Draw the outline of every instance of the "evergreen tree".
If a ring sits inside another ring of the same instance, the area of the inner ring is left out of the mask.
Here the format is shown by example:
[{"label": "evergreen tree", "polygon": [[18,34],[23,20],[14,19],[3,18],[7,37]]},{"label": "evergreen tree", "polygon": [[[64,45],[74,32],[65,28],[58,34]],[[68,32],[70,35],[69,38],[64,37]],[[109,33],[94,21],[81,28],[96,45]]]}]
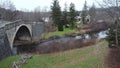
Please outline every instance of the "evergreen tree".
[{"label": "evergreen tree", "polygon": [[96,9],[94,4],[94,2],[92,6],[89,10],[90,20],[91,23],[95,23],[96,21],[95,17],[96,15]]},{"label": "evergreen tree", "polygon": [[109,43],[109,47],[110,47],[114,44],[115,46],[115,24],[112,24],[112,25],[109,29],[107,33],[108,37],[107,35],[107,40]]},{"label": "evergreen tree", "polygon": [[[87,17],[87,1],[85,0],[85,2],[82,12],[81,16],[82,22],[82,24],[87,24],[86,15]],[[85,34],[83,34],[81,35],[84,40],[85,38]]]},{"label": "evergreen tree", "polygon": [[70,22],[69,20],[70,26],[72,29],[76,27],[75,26],[76,18],[75,18],[77,14],[75,8],[75,6],[72,2],[70,5],[69,12],[70,10],[69,14]]},{"label": "evergreen tree", "polygon": [[[120,44],[120,23],[119,25],[120,20],[118,19],[116,19],[114,23],[113,22],[108,30],[107,35],[107,40],[109,43],[109,47],[116,46]],[[118,41],[118,43],[115,42]],[[118,25],[117,26],[117,24],[118,24]],[[116,34],[117,32],[117,35]],[[116,38],[117,37],[117,40]]]},{"label": "evergreen tree", "polygon": [[63,25],[61,21],[61,14],[62,16],[61,12],[61,8],[59,4],[59,1],[57,0],[53,0],[53,5],[51,7],[51,15],[53,22],[58,28],[59,31],[62,31],[63,29]]},{"label": "evergreen tree", "polygon": [[86,22],[87,10],[87,1],[85,0],[85,2],[82,12],[81,16],[82,18],[82,23],[84,24],[88,23]]},{"label": "evergreen tree", "polygon": [[[88,12],[90,16],[90,23],[96,23],[96,9],[94,4],[93,2],[92,8],[91,6]],[[94,33],[89,33],[90,37],[93,38],[97,38],[98,34],[99,33],[96,33],[92,34]]]},{"label": "evergreen tree", "polygon": [[68,28],[67,24],[69,24],[68,17],[67,4],[65,2],[65,5],[63,13],[63,17],[61,18],[63,18],[63,22],[66,28],[67,26]]}]

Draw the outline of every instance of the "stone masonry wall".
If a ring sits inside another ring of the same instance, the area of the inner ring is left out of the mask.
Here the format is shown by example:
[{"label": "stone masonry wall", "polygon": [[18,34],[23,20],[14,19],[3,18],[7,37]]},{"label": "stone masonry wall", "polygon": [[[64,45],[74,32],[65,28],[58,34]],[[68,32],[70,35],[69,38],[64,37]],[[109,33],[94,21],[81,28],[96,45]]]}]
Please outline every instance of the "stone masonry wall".
[{"label": "stone masonry wall", "polygon": [[[13,24],[9,25],[10,27],[11,28],[8,28],[8,26],[5,27],[1,27],[0,30],[0,60],[1,60],[12,55],[12,53],[9,41],[8,42],[8,37],[6,31],[6,30],[12,28],[13,27],[15,26],[11,26]],[[40,37],[43,32],[44,34],[45,27],[44,26],[44,22],[35,22],[37,23],[33,23],[32,26],[32,40],[38,40]],[[20,24],[19,22],[18,24]],[[15,23],[14,25],[16,25]]]},{"label": "stone masonry wall", "polygon": [[8,39],[6,34],[4,33],[5,34],[1,34],[0,37],[0,60],[1,60],[7,57],[12,55],[11,48],[10,48]]},{"label": "stone masonry wall", "polygon": [[42,34],[43,32],[44,34],[45,28],[44,22],[38,22],[32,25],[32,34],[33,40],[37,40],[41,38],[40,37]]}]

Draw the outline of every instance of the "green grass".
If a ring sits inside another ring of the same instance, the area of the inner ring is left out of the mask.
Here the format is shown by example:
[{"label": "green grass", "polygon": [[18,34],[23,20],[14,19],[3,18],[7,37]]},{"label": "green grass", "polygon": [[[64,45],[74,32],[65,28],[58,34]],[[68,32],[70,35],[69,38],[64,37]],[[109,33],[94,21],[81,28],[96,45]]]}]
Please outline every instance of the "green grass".
[{"label": "green grass", "polygon": [[13,56],[11,57],[10,57],[6,59],[1,61],[0,64],[0,68],[12,68],[12,65],[13,61],[18,61],[19,59],[18,60],[19,56]]},{"label": "green grass", "polygon": [[61,37],[65,35],[66,34],[71,34],[76,32],[76,30],[75,29],[65,28],[64,27],[64,31],[58,31],[46,33],[42,34],[41,38],[47,39],[54,36],[58,36]]},{"label": "green grass", "polygon": [[[28,60],[27,63],[27,64],[22,65],[21,68],[107,68],[105,67],[107,66],[100,64],[104,62],[104,61],[100,59],[105,58],[106,54],[107,42],[105,41],[103,42],[102,42],[98,44],[100,46],[90,46],[78,49],[69,50],[69,51],[62,52],[50,54],[44,54],[38,55],[34,55],[33,58]],[[20,57],[17,56],[13,56],[1,61],[0,64],[0,68],[9,68],[11,67],[11,63],[14,61],[18,61],[16,60]],[[101,67],[102,66],[104,67]]]}]

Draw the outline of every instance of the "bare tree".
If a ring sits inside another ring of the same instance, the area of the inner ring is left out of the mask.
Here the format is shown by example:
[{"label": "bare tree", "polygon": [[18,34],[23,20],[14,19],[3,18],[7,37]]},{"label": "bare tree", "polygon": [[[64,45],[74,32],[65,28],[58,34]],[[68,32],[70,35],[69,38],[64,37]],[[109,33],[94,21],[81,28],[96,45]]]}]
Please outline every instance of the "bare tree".
[{"label": "bare tree", "polygon": [[9,0],[2,0],[0,4],[0,13],[1,19],[9,21],[11,21],[15,20],[18,13],[18,11],[16,11],[16,9],[13,3]]},{"label": "bare tree", "polygon": [[41,14],[41,16],[44,21],[48,18],[50,17],[50,15],[48,11],[47,12],[47,7],[46,6],[42,9]]},{"label": "bare tree", "polygon": [[39,6],[35,8],[34,11],[34,17],[35,21],[41,21],[42,19],[41,14],[41,10],[40,6]]},{"label": "bare tree", "polygon": [[[120,14],[120,6],[119,8],[120,4],[120,1],[118,0],[103,0],[103,4],[98,3],[98,0],[97,2],[102,8],[106,8],[107,10],[106,11],[109,15],[110,16],[114,19],[115,19],[115,22],[112,24],[113,26],[112,25],[109,31],[109,33],[112,33],[110,34],[109,35],[109,38],[112,38],[110,36],[111,36],[116,37],[115,38],[115,43],[117,47],[119,44],[119,40],[118,36],[119,38],[118,34],[119,30],[118,31],[119,23],[117,22],[120,22],[119,20]],[[116,34],[113,36],[112,31],[113,32]],[[113,30],[112,28],[115,26],[115,27]],[[111,34],[112,34],[112,35],[111,35]]]},{"label": "bare tree", "polygon": [[3,8],[8,9],[13,11],[16,10],[15,6],[12,1],[8,0],[1,0],[1,4],[0,2],[1,8]]},{"label": "bare tree", "polygon": [[103,2],[101,4],[100,2],[96,0],[96,1],[99,5],[100,7],[105,9],[106,13],[108,13],[109,16],[113,18],[115,18],[119,16],[120,16],[120,7],[119,9],[120,4],[119,0],[103,0]]}]

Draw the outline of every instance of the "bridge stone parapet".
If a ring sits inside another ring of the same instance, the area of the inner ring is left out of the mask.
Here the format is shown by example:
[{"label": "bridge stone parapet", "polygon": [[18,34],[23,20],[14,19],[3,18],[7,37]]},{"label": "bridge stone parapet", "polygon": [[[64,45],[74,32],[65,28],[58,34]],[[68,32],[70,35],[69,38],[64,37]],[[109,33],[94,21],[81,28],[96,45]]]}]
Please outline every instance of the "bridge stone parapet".
[{"label": "bridge stone parapet", "polygon": [[24,23],[23,22],[22,20],[16,20],[16,21],[8,23],[9,24],[6,24],[4,28],[6,29],[4,30],[8,30],[14,28],[12,27],[16,27]]}]

